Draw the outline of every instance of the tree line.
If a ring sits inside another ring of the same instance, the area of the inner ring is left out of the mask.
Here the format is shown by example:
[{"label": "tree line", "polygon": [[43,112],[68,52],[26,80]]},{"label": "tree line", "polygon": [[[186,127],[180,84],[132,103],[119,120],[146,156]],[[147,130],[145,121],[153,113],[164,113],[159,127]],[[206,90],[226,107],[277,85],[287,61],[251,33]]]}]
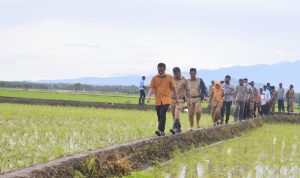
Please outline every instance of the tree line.
[{"label": "tree line", "polygon": [[15,81],[0,81],[0,87],[3,88],[10,88],[28,90],[32,89],[51,90],[70,90],[76,92],[82,91],[95,92],[105,92],[122,93],[133,94],[137,94],[139,93],[139,89],[138,87],[133,85],[129,86],[113,85],[112,86],[108,85],[102,86],[90,85],[78,83],[71,84],[61,83],[41,83],[22,81],[23,82]]}]

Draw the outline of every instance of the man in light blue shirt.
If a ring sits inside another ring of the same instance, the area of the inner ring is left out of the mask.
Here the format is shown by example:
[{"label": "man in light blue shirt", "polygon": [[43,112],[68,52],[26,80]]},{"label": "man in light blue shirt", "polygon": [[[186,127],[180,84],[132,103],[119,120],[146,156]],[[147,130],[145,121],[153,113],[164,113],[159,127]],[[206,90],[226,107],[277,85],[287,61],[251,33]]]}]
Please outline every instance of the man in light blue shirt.
[{"label": "man in light blue shirt", "polygon": [[145,91],[146,89],[144,82],[146,78],[145,76],[142,76],[142,81],[141,79],[139,87],[140,93],[139,104],[142,105],[144,105],[146,93]]},{"label": "man in light blue shirt", "polygon": [[284,100],[285,96],[284,93],[285,95],[285,91],[281,82],[279,85],[279,88],[277,92],[278,92],[278,111],[281,112],[285,112]]},{"label": "man in light blue shirt", "polygon": [[270,91],[269,91],[267,86],[265,84],[264,89],[264,91],[263,91],[265,98],[266,102],[266,106],[265,115],[268,115],[269,113],[269,109],[270,109],[269,105],[270,105],[271,96]]}]

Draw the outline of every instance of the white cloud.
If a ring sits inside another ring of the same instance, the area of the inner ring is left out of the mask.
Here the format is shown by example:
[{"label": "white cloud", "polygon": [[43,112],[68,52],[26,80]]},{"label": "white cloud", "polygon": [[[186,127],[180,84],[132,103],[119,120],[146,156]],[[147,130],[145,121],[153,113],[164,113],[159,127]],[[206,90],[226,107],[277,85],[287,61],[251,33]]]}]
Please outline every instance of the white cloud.
[{"label": "white cloud", "polygon": [[[99,14],[94,14],[87,12],[76,14],[80,7],[74,8],[69,16],[61,12],[49,12],[45,15],[42,11],[37,13],[45,18],[11,25],[0,25],[0,80],[23,80],[28,79],[32,80],[47,79],[72,78],[87,76],[105,76],[150,73],[154,72],[156,64],[160,61],[166,62],[169,68],[179,66],[187,70],[190,66],[210,69],[235,65],[250,65],[260,63],[271,63],[289,60],[300,59],[300,52],[297,48],[300,38],[298,34],[299,25],[291,20],[298,15],[293,12],[298,6],[292,6],[292,1],[260,1],[256,0],[250,1],[223,1],[219,0],[211,1],[206,0],[200,1],[193,0],[185,1],[155,1],[136,2],[117,8],[121,13],[108,13],[113,4],[107,5],[103,7],[98,4],[94,6],[99,8]],[[282,17],[282,12],[291,12],[285,9],[293,9],[291,14]],[[82,14],[86,20],[77,19]],[[99,19],[94,20],[93,15]],[[96,10],[91,6],[91,11]],[[50,18],[52,14],[56,18]],[[102,10],[106,13],[101,14]]]}]

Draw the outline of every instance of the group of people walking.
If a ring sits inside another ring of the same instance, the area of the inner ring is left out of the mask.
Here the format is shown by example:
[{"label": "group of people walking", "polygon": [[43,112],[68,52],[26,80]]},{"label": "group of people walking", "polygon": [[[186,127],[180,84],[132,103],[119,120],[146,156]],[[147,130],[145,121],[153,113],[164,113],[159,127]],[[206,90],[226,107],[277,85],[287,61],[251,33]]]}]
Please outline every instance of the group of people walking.
[{"label": "group of people walking", "polygon": [[[293,85],[290,85],[289,89],[286,93],[281,82],[279,85],[279,89],[277,90],[268,83],[258,90],[253,81],[249,82],[247,78],[243,79],[239,79],[239,84],[235,87],[231,82],[231,76],[226,75],[224,81],[212,81],[208,89],[202,79],[197,77],[197,72],[196,68],[190,68],[190,80],[181,75],[181,71],[179,67],[173,68],[173,76],[166,74],[166,65],[163,63],[159,63],[157,67],[158,72],[159,73],[152,78],[147,96],[147,101],[149,104],[152,93],[155,92],[155,104],[158,121],[158,129],[155,133],[159,136],[163,136],[165,132],[166,114],[170,107],[174,121],[172,129],[169,131],[175,134],[181,131],[181,125],[180,120],[182,111],[184,107],[184,103],[188,102],[188,112],[190,127],[194,129],[194,124],[198,128],[200,128],[200,122],[202,111],[202,100],[208,100],[210,110],[211,108],[212,121],[214,125],[224,124],[228,124],[232,109],[232,107],[235,103],[234,121],[236,122],[261,116],[265,117],[267,115],[275,112],[275,106],[278,101],[278,112],[285,112],[285,99],[287,102],[287,109],[290,113],[294,112],[295,91]],[[144,83],[145,79],[143,75],[140,85],[140,92],[141,94],[139,104],[143,105],[144,104],[146,92]],[[194,122],[194,118],[196,115],[196,125]]]}]

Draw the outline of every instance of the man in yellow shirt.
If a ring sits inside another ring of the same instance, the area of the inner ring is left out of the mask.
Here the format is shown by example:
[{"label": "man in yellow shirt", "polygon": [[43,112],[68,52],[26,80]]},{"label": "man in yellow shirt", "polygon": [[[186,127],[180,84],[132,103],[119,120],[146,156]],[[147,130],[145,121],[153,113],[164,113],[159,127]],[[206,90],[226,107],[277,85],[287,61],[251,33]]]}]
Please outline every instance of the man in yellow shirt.
[{"label": "man in yellow shirt", "polygon": [[171,134],[175,134],[181,132],[181,128],[180,119],[181,113],[187,96],[188,100],[188,104],[189,106],[191,105],[190,98],[190,89],[188,83],[188,81],[181,75],[181,71],[179,67],[174,67],[173,70],[175,86],[177,93],[179,101],[179,104],[176,104],[176,99],[174,94],[173,93],[172,99],[173,99],[171,107],[172,115],[174,120],[173,129],[172,129],[169,131],[173,133]]},{"label": "man in yellow shirt", "polygon": [[166,65],[163,63],[159,63],[157,67],[158,73],[158,75],[155,75],[152,79],[150,83],[150,86],[147,97],[147,102],[149,103],[153,91],[155,91],[155,105],[157,113],[158,121],[158,129],[155,133],[159,136],[163,136],[165,135],[164,131],[165,129],[166,117],[166,111],[167,113],[169,107],[172,103],[172,91],[174,96],[176,104],[178,105],[179,103],[177,93],[174,82],[173,77],[165,73],[166,69]]}]

